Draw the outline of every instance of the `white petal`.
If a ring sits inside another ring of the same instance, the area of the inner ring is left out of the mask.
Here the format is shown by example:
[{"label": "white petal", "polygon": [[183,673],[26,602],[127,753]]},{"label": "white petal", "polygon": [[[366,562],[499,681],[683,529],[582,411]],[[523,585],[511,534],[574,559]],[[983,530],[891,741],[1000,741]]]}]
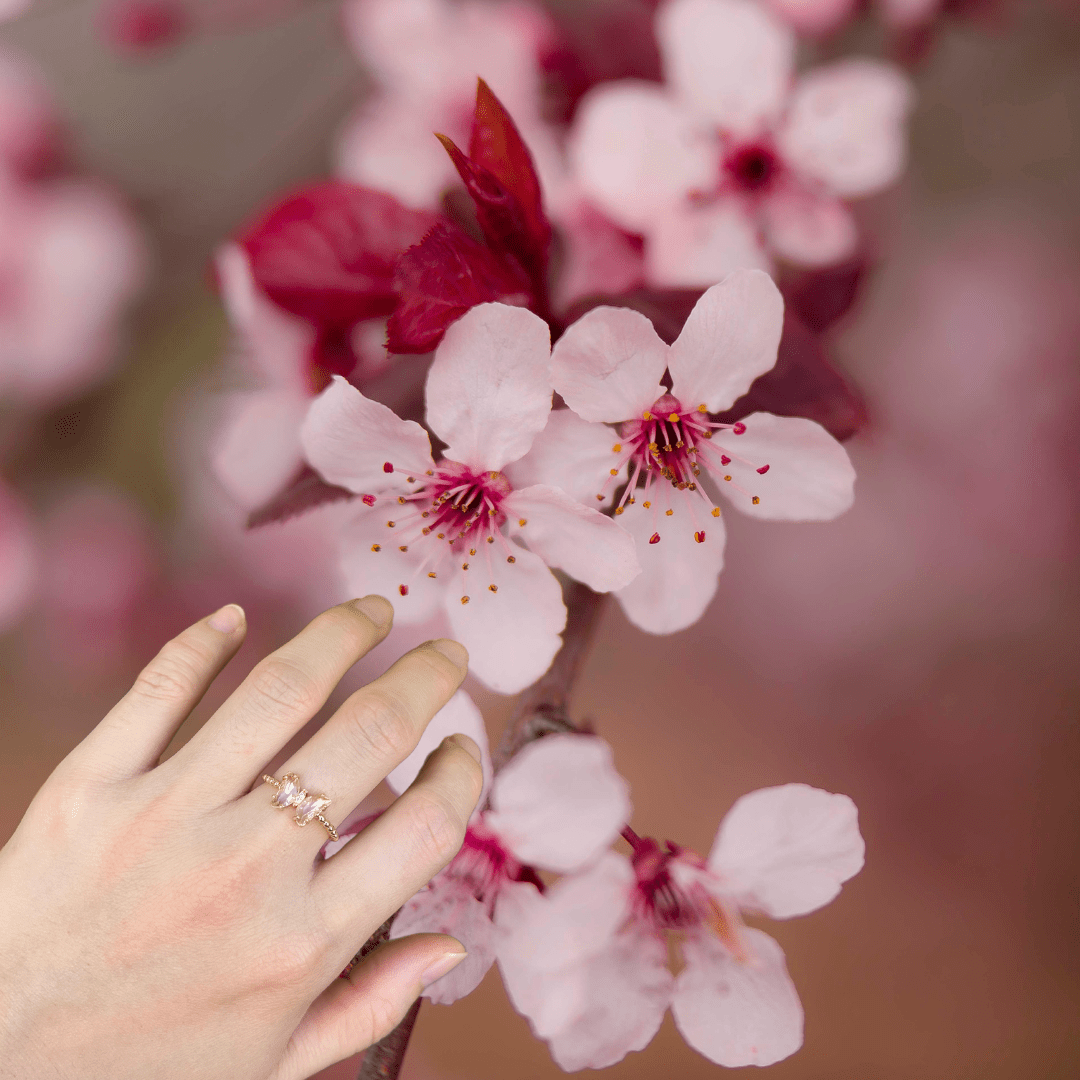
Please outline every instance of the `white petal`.
[{"label": "white petal", "polygon": [[485,905],[475,898],[464,883],[446,871],[435,878],[430,887],[423,889],[404,905],[392,924],[390,938],[394,939],[418,933],[439,933],[455,937],[467,950],[468,956],[449,973],[424,990],[423,994],[436,1004],[450,1004],[473,991],[494,962],[496,932]]},{"label": "white petal", "polygon": [[682,202],[691,191],[713,187],[719,167],[719,146],[715,136],[703,132],[692,117],[655,84],[631,81],[603,84],[588,93],[578,107],[567,147],[577,179],[590,200],[620,225],[632,232],[646,232],[658,210]]},{"label": "white petal", "polygon": [[858,228],[848,208],[837,198],[798,188],[790,188],[776,193],[764,202],[761,211],[762,226],[768,241],[776,255],[799,265],[813,267],[833,265],[854,253],[858,244]]},{"label": "white petal", "polygon": [[550,332],[545,321],[523,308],[490,303],[476,306],[450,327],[436,350],[425,393],[428,424],[448,445],[445,456],[479,470],[497,470],[523,456],[547,422],[552,396],[550,377]]},{"label": "white petal", "polygon": [[[360,510],[352,520],[342,527],[339,536],[341,569],[351,596],[378,594],[389,600],[394,606],[396,623],[408,625],[425,621],[433,615],[445,593],[443,574],[439,566],[439,579],[431,580],[421,568],[425,552],[417,544],[409,545],[410,550],[404,553],[399,550],[399,539],[386,524],[388,511],[381,508],[384,500],[380,496],[373,508]],[[407,594],[401,594],[401,586],[406,586]]]},{"label": "white petal", "polygon": [[787,95],[794,61],[795,38],[792,32],[759,4],[749,0],[671,0],[659,9],[655,29],[663,58],[666,77],[681,98],[699,114],[729,132],[741,134],[753,133],[779,115]]},{"label": "white petal", "polygon": [[386,406],[367,398],[340,376],[335,376],[332,382],[312,403],[301,429],[301,439],[308,462],[329,482],[359,493],[373,493],[404,485],[402,479],[394,477],[394,469],[409,471],[422,475],[431,465],[430,443],[427,434],[419,424],[401,419]]},{"label": "white petal", "polygon": [[748,962],[737,961],[716,938],[703,931],[687,937],[682,948],[686,965],[678,977],[671,1008],[678,1028],[689,1045],[716,1063],[730,1068],[747,1065],[767,1066],[790,1056],[802,1046],[803,1013],[799,998],[786,969],[783,952],[773,939],[759,930],[746,928],[741,931],[743,941],[751,955]]},{"label": "white petal", "polygon": [[509,516],[508,528],[511,535],[517,535],[551,567],[559,569],[598,592],[607,592],[627,586],[641,571],[633,538],[612,519],[574,499],[560,489],[544,485],[514,491],[504,500],[503,507]]},{"label": "white petal", "polygon": [[[470,570],[457,572],[447,590],[446,603],[453,634],[470,652],[470,672],[494,691],[506,694],[517,693],[537,680],[547,670],[561,643],[560,635],[566,623],[566,611],[559,582],[539,557],[513,543],[508,546],[515,563],[507,564],[507,554],[498,543],[484,546],[484,553],[469,562]],[[461,603],[461,596],[469,596],[469,603]],[[491,592],[489,585],[495,584],[498,592]]]},{"label": "white petal", "polygon": [[260,506],[282,491],[304,464],[299,431],[312,399],[288,387],[230,395],[224,403],[225,414],[214,441],[212,463],[215,475],[238,504],[248,509]]},{"label": "white petal", "polygon": [[[569,408],[551,411],[546,427],[534,441],[528,454],[504,470],[512,485],[521,488],[542,484],[560,488],[573,498],[589,506],[599,508],[609,504],[615,489],[609,471],[620,460],[613,448],[619,438],[616,431],[602,424],[585,421]],[[596,499],[606,483],[609,487],[603,499]]]},{"label": "white petal", "polygon": [[598,857],[617,837],[629,819],[631,807],[627,782],[616,771],[610,746],[595,736],[556,733],[525,746],[498,774],[492,788],[490,809],[485,816],[485,824],[496,832],[507,847],[521,862],[562,873],[574,872]]},{"label": "white petal", "polygon": [[822,182],[832,193],[844,197],[858,197],[877,191],[896,180],[904,167],[907,152],[906,121],[914,97],[909,79],[891,64],[865,59],[851,59],[812,71],[800,79],[795,88],[786,122],[780,134],[780,147],[788,163],[804,174]]},{"label": "white petal", "polygon": [[386,776],[386,783],[398,795],[413,782],[430,753],[435,750],[446,737],[456,733],[466,734],[477,743],[481,751],[484,786],[477,805],[483,806],[492,780],[493,773],[488,738],[483,716],[467,692],[459,689],[450,700],[429,723],[412,753]]},{"label": "white petal", "polygon": [[[730,467],[736,482],[761,500],[755,506],[748,497],[721,484],[721,490],[739,510],[751,516],[770,520],[819,521],[830,520],[845,512],[853,504],[855,472],[845,448],[818,423],[803,418],[781,417],[766,413],[754,413],[743,421],[747,430],[741,435],[723,432],[723,446],[749,461],[749,467],[735,460]],[[755,475],[754,468],[769,467],[765,475]]]},{"label": "white petal", "polygon": [[626,308],[601,306],[591,310],[569,327],[552,350],[552,383],[569,407],[585,420],[614,423],[638,417],[666,392],[660,382],[668,364],[668,347],[657,335],[650,320],[639,312]]},{"label": "white petal", "polygon": [[863,867],[865,846],[858,827],[858,810],[850,798],[797,783],[753,791],[737,800],[722,822],[709,859],[709,868],[721,878],[724,889],[741,905],[781,919],[810,912],[833,900],[843,884]]},{"label": "white petal", "polygon": [[695,305],[671,351],[670,365],[674,394],[688,410],[703,404],[712,412],[724,411],[747,391],[755,379],[775,365],[783,324],[784,299],[770,277],[760,270],[739,270],[705,292]]},{"label": "white petal", "polygon": [[721,280],[730,272],[744,267],[770,271],[771,261],[764,247],[756,219],[739,199],[723,198],[713,202],[700,205],[686,204],[658,211],[648,229],[645,251],[646,272],[650,283],[660,287],[683,288],[707,287]]},{"label": "white petal", "polygon": [[[628,505],[617,521],[634,536],[642,572],[631,584],[616,594],[629,619],[644,631],[657,634],[671,633],[689,627],[701,617],[715,593],[718,576],[723,566],[725,531],[722,518],[712,516],[705,501],[666,486],[651,489],[651,508],[644,508],[641,490],[636,493],[636,504]],[[705,531],[705,541],[699,544],[694,537],[698,531]],[[660,539],[655,545],[649,539],[659,533]]]}]

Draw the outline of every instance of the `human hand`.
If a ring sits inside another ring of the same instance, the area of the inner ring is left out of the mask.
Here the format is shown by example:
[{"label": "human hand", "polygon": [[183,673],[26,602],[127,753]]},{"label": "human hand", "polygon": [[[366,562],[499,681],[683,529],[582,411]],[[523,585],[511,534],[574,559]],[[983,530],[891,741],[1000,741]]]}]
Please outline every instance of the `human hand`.
[{"label": "human hand", "polygon": [[[394,616],[390,603],[375,595],[332,608],[257,666],[200,731],[175,756],[156,764],[171,738],[244,639],[244,613],[233,604],[189,628],[163,648],[120,702],[50,775],[0,857],[0,1076],[21,1080],[182,1078],[186,1080],[297,1080],[365,1048],[395,1027],[424,986],[447,972],[466,955],[456,939],[436,934],[416,935],[383,944],[342,978],[336,977],[375,930],[457,852],[482,785],[478,748],[467,736],[450,736],[432,753],[411,788],[331,860],[315,862],[328,834],[318,820],[297,828],[292,810],[274,812],[272,788],[260,780],[272,759],[321,707],[348,668],[387,636]],[[276,771],[297,774],[307,791],[331,796],[325,815],[334,826],[413,748],[431,717],[449,700],[466,674],[468,654],[460,644],[444,640],[422,644],[353,696]]]}]

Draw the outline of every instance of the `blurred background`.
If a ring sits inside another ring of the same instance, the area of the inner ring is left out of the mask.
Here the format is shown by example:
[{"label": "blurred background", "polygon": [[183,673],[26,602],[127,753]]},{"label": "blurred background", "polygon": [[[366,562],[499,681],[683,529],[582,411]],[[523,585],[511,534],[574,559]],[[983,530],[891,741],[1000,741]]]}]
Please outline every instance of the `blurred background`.
[{"label": "blurred background", "polygon": [[[870,424],[848,444],[859,473],[856,508],[835,523],[798,527],[729,518],[728,562],[717,596],[701,624],[668,638],[634,630],[614,603],[607,607],[572,710],[610,740],[634,794],[635,829],[707,851],[721,815],[742,792],[796,780],[853,796],[868,845],[867,867],[826,910],[773,927],[807,1009],[806,1047],[770,1072],[780,1080],[1071,1080],[1080,1074],[1080,821],[1076,800],[1080,737],[1080,17],[1067,4],[1030,0],[944,19],[918,51],[910,168],[901,186],[863,208],[879,260],[856,306],[831,333],[831,354],[866,395]],[[230,387],[228,325],[207,273],[216,247],[285,187],[331,172],[335,139],[370,84],[328,0],[284,4],[151,51],[106,41],[99,4],[40,0],[0,29],[2,53],[31,60],[53,100],[65,154],[135,232],[103,255],[129,308],[94,377],[59,394],[0,393],[0,556],[26,570],[9,590],[0,647],[0,755],[5,773],[1,841],[54,765],[98,720],[167,637],[222,603],[244,604],[253,632],[231,671],[180,738],[187,737],[257,657],[298,629],[335,584],[313,585],[290,551],[325,560],[318,523],[304,523],[284,555],[278,539],[244,539],[238,514],[198,476],[208,434],[207,403]],[[409,1080],[553,1077],[561,1073],[508,1004],[495,970],[475,994],[449,1008],[424,1005],[403,1074]],[[668,1018],[657,1040],[609,1071],[613,1079],[716,1076],[719,1069],[686,1047]],[[513,703],[476,685],[473,692],[496,739]],[[396,632],[373,661],[384,665],[411,642]],[[849,30],[844,47],[875,38],[863,23]],[[10,539],[16,519],[26,519],[32,546]],[[324,1075],[355,1076],[355,1060]]]}]

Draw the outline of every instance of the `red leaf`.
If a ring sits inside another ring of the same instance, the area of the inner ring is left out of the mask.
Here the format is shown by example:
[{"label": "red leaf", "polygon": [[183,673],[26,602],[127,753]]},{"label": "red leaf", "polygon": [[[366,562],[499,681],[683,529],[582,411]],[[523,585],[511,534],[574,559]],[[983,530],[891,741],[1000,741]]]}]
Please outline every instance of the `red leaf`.
[{"label": "red leaf", "polygon": [[276,522],[283,522],[327,503],[356,498],[355,494],[347,489],[326,483],[314,470],[305,465],[297,476],[286,489],[263,506],[251,512],[246,524],[249,529]]},{"label": "red leaf", "polygon": [[347,339],[352,328],[361,320],[388,315],[396,303],[393,280],[396,259],[419,240],[440,219],[432,213],[407,209],[389,195],[335,179],[308,185],[290,194],[248,228],[239,239],[250,257],[256,284],[280,307],[312,323],[331,342]]},{"label": "red leaf", "polygon": [[823,333],[850,310],[857,298],[868,268],[868,261],[865,255],[858,255],[838,265],[794,274],[782,281],[780,286],[788,308],[793,309],[810,329]]},{"label": "red leaf", "polygon": [[545,275],[551,240],[551,227],[543,207],[542,189],[531,154],[509,113],[483,80],[478,78],[476,105],[469,147],[469,158],[474,165],[490,174],[515,201],[523,218],[523,234],[520,239],[520,250],[515,252],[533,277]]},{"label": "red leaf", "polygon": [[425,353],[435,348],[449,325],[475,305],[493,300],[526,307],[530,299],[529,283],[519,269],[500,259],[488,248],[474,240],[457,227],[442,223],[435,226],[422,242],[409,250],[398,262],[395,283],[400,299],[398,306],[388,321],[388,348],[395,353]]}]

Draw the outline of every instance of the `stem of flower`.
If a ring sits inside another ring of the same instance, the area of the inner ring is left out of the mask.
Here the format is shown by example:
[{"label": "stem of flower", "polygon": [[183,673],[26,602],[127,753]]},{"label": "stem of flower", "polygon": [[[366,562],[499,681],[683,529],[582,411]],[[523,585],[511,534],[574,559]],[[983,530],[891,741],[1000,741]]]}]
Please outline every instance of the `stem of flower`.
[{"label": "stem of flower", "polygon": [[[580,730],[570,721],[567,711],[570,692],[582,666],[604,597],[575,581],[569,585],[565,599],[569,611],[562,646],[547,673],[531,687],[522,693],[504,738],[495,756],[496,766],[501,766],[527,743],[553,732],[572,732]],[[370,1048],[366,1055],[357,1080],[397,1080],[422,1000],[418,999],[403,1020],[392,1032]],[[387,921],[358,954],[357,961],[382,942],[389,934],[392,919]]]}]

